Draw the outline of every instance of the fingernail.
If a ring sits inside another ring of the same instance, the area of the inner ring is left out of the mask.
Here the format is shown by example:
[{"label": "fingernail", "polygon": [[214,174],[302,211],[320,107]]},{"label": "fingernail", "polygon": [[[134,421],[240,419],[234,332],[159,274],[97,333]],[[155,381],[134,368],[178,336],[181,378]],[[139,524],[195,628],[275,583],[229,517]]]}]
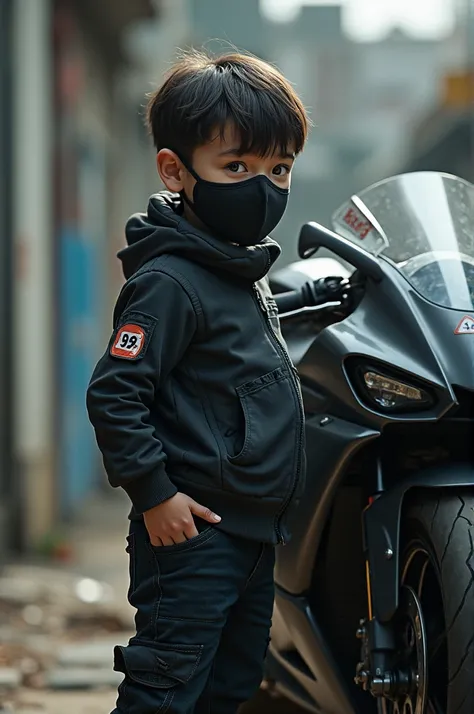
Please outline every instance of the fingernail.
[{"label": "fingernail", "polygon": [[216,514],[213,514],[213,520],[217,522],[220,522],[221,521],[221,517]]}]

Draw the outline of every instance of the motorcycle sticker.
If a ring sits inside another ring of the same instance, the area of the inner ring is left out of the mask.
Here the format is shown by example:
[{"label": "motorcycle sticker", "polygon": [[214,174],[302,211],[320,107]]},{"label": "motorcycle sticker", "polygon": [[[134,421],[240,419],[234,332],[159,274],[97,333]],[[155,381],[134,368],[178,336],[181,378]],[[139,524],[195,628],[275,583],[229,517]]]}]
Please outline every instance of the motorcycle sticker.
[{"label": "motorcycle sticker", "polygon": [[334,228],[338,234],[347,239],[360,244],[364,248],[368,251],[377,255],[381,252],[388,246],[388,242],[381,227],[375,218],[358,196],[353,196],[350,201],[345,203],[342,207],[333,214],[332,220]]},{"label": "motorcycle sticker", "polygon": [[458,335],[465,334],[470,334],[474,335],[474,318],[470,316],[464,316],[456,328],[454,334]]}]

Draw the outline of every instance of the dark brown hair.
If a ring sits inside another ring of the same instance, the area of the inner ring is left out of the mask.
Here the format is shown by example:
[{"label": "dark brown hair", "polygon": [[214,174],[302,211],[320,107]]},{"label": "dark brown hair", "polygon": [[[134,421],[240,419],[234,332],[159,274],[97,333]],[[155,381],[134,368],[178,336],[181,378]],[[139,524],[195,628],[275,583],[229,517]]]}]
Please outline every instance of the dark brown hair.
[{"label": "dark brown hair", "polygon": [[297,154],[302,150],[307,137],[310,122],[302,102],[291,85],[275,67],[252,55],[234,53],[214,58],[202,52],[193,51],[185,54],[172,68],[161,87],[150,98],[147,114],[148,125],[157,151],[168,147],[190,161],[194,149],[213,139],[218,133],[222,136],[227,123],[233,123],[240,136],[241,153],[253,153],[264,157],[278,151],[284,154],[291,145]]}]

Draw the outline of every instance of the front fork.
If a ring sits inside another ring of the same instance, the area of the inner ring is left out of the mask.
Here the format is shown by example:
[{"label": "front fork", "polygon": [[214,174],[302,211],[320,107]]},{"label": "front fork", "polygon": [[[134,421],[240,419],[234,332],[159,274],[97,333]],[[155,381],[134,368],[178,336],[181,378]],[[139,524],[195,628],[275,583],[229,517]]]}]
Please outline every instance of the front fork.
[{"label": "front fork", "polygon": [[[393,667],[397,648],[396,641],[394,610],[391,618],[384,622],[374,615],[371,562],[373,562],[373,543],[368,535],[373,530],[366,527],[368,522],[368,513],[381,495],[370,499],[367,507],[364,511],[364,548],[366,557],[367,619],[362,619],[356,635],[361,642],[361,661],[357,664],[355,682],[365,691],[370,692],[374,697],[394,700],[406,691],[410,684],[410,674]],[[386,561],[391,561],[394,557],[394,543],[389,533],[385,531],[385,542],[384,557]],[[398,576],[396,580],[398,589]]]},{"label": "front fork", "polygon": [[366,559],[367,619],[361,620],[357,635],[361,642],[361,660],[357,666],[355,680],[357,684],[377,698],[395,699],[408,686],[407,675],[394,667],[396,653],[395,616],[398,607],[399,587],[399,553],[400,527],[402,504],[408,485],[386,491],[383,476],[382,461],[380,456],[377,460],[376,477],[376,496],[371,497],[363,513],[363,540]]},{"label": "front fork", "polygon": [[382,697],[391,698],[397,695],[399,689],[397,685],[399,680],[399,673],[395,673],[392,669],[392,664],[396,647],[392,623],[382,624],[373,616],[371,578],[369,558],[366,558],[366,581],[368,606],[367,610],[368,614],[367,619],[362,619],[356,635],[361,642],[361,661],[357,664],[355,682],[365,691],[369,692],[376,698]]}]

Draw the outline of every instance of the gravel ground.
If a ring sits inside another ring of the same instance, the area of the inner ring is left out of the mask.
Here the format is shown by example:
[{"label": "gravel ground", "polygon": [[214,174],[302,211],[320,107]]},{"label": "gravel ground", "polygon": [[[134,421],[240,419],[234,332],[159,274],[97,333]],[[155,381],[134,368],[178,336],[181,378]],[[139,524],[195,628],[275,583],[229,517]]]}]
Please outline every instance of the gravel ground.
[{"label": "gravel ground", "polygon": [[66,714],[107,714],[113,710],[116,696],[113,690],[87,692],[72,692],[66,693],[45,691],[41,692],[34,692],[30,690],[25,690],[20,693],[14,714]]}]

